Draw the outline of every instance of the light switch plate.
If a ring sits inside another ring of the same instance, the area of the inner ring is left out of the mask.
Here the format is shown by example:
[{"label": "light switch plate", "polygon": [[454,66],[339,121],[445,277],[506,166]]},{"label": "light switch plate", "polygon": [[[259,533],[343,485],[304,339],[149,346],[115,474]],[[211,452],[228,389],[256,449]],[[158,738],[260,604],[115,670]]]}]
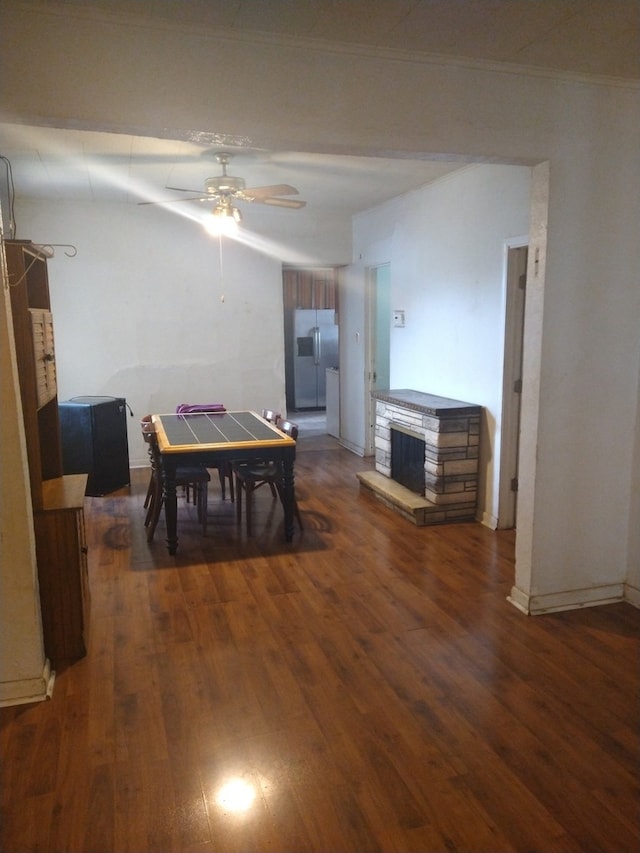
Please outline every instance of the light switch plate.
[{"label": "light switch plate", "polygon": [[393,310],[393,323],[394,327],[400,328],[405,326],[405,314],[404,310]]}]

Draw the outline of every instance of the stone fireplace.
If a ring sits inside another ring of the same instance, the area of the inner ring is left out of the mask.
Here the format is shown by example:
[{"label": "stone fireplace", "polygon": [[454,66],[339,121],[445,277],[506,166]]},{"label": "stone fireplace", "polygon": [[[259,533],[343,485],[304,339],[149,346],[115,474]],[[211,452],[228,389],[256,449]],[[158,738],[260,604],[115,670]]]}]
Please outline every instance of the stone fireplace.
[{"label": "stone fireplace", "polygon": [[[475,519],[477,498],[479,438],[481,406],[405,389],[373,393],[376,403],[375,440],[376,471],[358,474],[361,485],[373,491],[376,496],[418,525],[434,524]],[[400,463],[393,458],[397,453],[403,455]],[[423,460],[416,459],[416,453],[424,454]],[[397,472],[404,469],[401,477]]]}]

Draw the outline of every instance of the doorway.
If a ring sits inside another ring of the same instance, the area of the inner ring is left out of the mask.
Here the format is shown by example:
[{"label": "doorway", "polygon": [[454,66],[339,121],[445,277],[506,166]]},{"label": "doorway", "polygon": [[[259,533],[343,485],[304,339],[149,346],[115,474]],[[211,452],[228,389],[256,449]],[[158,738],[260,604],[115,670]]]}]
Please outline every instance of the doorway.
[{"label": "doorway", "polygon": [[326,407],[326,369],[338,366],[339,360],[337,267],[285,267],[283,269],[283,286],[285,374],[285,386],[286,408],[288,412],[309,411],[324,412]]},{"label": "doorway", "polygon": [[375,402],[372,397],[372,391],[390,389],[390,330],[391,326],[390,263],[366,268],[366,322],[367,326],[366,375],[366,419],[367,427],[365,449],[365,456],[375,454]]},{"label": "doorway", "polygon": [[517,515],[519,438],[521,421],[522,377],[528,245],[516,245],[507,245],[505,321],[505,337],[502,398],[502,437],[500,459],[498,529],[508,529],[516,527]]}]

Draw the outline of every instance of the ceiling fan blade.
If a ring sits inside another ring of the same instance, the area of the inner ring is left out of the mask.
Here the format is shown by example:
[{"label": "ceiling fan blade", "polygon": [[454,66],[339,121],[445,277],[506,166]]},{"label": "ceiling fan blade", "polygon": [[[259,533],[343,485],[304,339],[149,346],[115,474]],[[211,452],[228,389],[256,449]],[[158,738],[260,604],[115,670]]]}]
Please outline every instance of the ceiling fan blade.
[{"label": "ceiling fan blade", "polygon": [[178,199],[171,199],[156,201],[148,201],[138,202],[138,205],[153,205],[170,204],[183,202],[188,201],[206,201],[211,200],[211,196],[200,196],[191,197]]},{"label": "ceiling fan blade", "polygon": [[266,197],[264,198],[254,198],[255,202],[269,205],[292,209],[298,209],[306,206],[306,201],[281,198]]},{"label": "ceiling fan blade", "polygon": [[275,185],[255,187],[245,188],[242,192],[243,195],[258,199],[267,196],[277,196],[298,195],[298,190],[290,185],[281,184],[279,185]]},{"label": "ceiling fan blade", "polygon": [[195,194],[201,194],[201,190],[190,189],[186,188],[182,188],[166,186],[165,189],[174,191],[194,193]]}]

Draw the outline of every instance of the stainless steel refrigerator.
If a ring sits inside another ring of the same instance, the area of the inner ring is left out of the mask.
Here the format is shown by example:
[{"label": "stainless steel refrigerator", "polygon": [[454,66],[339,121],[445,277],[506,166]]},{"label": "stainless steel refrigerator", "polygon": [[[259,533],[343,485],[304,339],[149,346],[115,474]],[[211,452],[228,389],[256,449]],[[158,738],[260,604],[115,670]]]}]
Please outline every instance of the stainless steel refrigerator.
[{"label": "stainless steel refrigerator", "polygon": [[297,309],[294,313],[294,381],[295,409],[324,409],[326,405],[326,368],[338,366],[338,327],[335,322],[335,311],[331,309]]}]

